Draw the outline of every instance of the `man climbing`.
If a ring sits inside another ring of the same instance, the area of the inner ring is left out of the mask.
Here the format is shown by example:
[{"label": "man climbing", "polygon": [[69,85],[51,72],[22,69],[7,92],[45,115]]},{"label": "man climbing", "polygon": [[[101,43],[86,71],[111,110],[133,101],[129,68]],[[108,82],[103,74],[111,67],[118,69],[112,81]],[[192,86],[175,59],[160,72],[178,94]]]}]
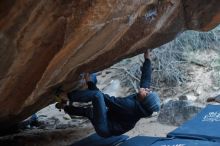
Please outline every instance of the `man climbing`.
[{"label": "man climbing", "polygon": [[140,88],[138,92],[123,98],[119,97],[110,96],[101,92],[96,86],[93,80],[87,75],[86,78],[88,89],[79,91],[73,91],[67,94],[68,98],[69,98],[70,102],[92,102],[92,107],[75,107],[70,104],[63,107],[64,111],[70,115],[75,115],[88,117],[93,125],[95,130],[97,134],[103,137],[108,137],[116,135],[120,135],[132,129],[138,121],[142,118],[151,116],[153,112],[158,112],[160,108],[160,100],[158,95],[150,90],[151,76],[152,69],[151,68],[151,62],[149,56],[149,51],[148,49],[144,55],[145,59],[142,69],[142,74],[140,84]]}]

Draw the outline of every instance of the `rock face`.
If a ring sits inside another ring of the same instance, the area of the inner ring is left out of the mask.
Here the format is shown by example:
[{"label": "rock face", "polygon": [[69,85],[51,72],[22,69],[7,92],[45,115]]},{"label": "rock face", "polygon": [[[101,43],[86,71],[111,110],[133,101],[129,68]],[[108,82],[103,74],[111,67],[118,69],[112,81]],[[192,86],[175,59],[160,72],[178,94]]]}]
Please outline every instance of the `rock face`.
[{"label": "rock face", "polygon": [[207,31],[215,27],[220,21],[220,0],[95,0],[82,0],[78,1],[68,0],[1,0],[0,3],[0,85],[0,129],[7,128],[54,101],[54,93],[56,88],[61,85],[64,90],[68,91],[76,85],[78,79],[78,75],[82,72],[88,72],[101,70],[126,57],[133,56],[144,51],[144,48],[154,48],[163,44],[171,40],[179,33],[189,29]]},{"label": "rock face", "polygon": [[199,112],[203,107],[191,101],[183,100],[171,100],[162,105],[160,113],[158,117],[158,121],[161,123],[171,125],[179,126],[185,122],[185,121],[189,120]]}]

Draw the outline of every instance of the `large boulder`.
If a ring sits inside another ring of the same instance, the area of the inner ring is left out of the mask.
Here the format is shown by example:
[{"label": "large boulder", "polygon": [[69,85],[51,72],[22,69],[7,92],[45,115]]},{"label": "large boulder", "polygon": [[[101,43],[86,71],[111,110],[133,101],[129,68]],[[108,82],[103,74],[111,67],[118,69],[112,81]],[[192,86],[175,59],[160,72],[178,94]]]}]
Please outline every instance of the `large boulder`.
[{"label": "large boulder", "polygon": [[170,125],[179,126],[185,122],[185,121],[189,120],[199,112],[203,107],[204,106],[199,105],[199,104],[189,100],[170,100],[167,102],[162,104],[160,114],[159,112],[158,120],[160,123]]},{"label": "large boulder", "polygon": [[64,90],[69,91],[75,87],[79,73],[97,71],[103,69],[124,58],[136,55],[143,52],[147,48],[155,48],[173,39],[179,33],[189,29],[207,31],[215,27],[220,21],[220,0],[0,0],[0,86],[0,130],[7,128],[54,101],[54,92],[60,85]]}]

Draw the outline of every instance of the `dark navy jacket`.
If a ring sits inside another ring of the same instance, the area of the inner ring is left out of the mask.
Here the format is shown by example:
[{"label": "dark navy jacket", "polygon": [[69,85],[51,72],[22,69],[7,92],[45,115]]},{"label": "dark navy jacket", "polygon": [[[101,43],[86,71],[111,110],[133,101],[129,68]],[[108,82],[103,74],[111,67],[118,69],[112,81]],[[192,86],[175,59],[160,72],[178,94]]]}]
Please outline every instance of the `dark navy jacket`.
[{"label": "dark navy jacket", "polygon": [[105,95],[105,101],[108,108],[108,116],[110,121],[109,124],[110,129],[112,134],[115,135],[119,135],[124,133],[132,129],[135,125],[140,119],[141,118],[150,116],[153,112],[154,111],[147,111],[143,112],[144,110],[144,109],[141,104],[136,98],[137,94],[134,94],[123,98],[119,98],[111,97],[107,95]]}]

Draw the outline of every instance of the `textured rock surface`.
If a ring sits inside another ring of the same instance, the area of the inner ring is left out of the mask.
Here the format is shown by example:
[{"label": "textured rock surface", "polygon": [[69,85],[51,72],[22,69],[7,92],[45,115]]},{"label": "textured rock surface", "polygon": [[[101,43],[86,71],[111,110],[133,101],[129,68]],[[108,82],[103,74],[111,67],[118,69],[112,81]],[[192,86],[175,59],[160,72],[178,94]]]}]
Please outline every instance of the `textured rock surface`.
[{"label": "textured rock surface", "polygon": [[63,89],[69,90],[75,86],[79,73],[86,72],[97,71],[109,66],[123,58],[135,55],[144,51],[143,47],[150,48],[154,48],[163,44],[173,39],[178,33],[188,29],[207,31],[216,26],[220,21],[220,0],[95,0],[82,0],[78,1],[68,0],[2,0],[0,3],[0,85],[0,129],[4,129],[17,122],[25,118],[53,101],[54,89],[63,84]]},{"label": "textured rock surface", "polygon": [[194,116],[203,108],[202,106],[191,101],[183,100],[171,100],[162,105],[160,113],[158,117],[158,121],[163,124],[178,126],[182,124],[186,121],[190,119]]}]

